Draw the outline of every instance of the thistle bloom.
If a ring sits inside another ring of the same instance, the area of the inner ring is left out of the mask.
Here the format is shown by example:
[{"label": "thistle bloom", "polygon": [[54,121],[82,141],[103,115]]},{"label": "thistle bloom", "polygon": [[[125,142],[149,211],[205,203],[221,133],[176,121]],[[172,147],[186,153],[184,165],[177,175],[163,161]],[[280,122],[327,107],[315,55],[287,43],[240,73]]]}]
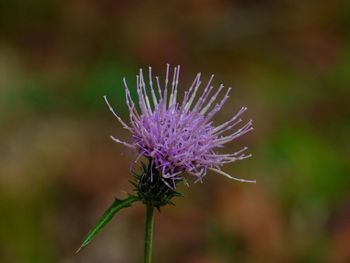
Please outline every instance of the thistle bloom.
[{"label": "thistle bloom", "polygon": [[[225,164],[249,158],[251,154],[245,154],[247,146],[233,153],[218,153],[217,149],[234,140],[253,129],[251,120],[242,125],[241,115],[248,109],[243,107],[229,120],[217,126],[214,125],[212,120],[214,116],[222,107],[229,97],[231,88],[224,89],[222,84],[215,90],[211,84],[214,74],[210,78],[200,96],[196,96],[201,86],[201,73],[197,74],[192,84],[180,101],[178,97],[178,90],[180,66],[174,68],[171,84],[169,80],[169,65],[167,65],[165,84],[161,83],[159,77],[155,77],[155,84],[152,74],[152,70],[150,66],[147,87],[141,68],[137,78],[138,110],[136,107],[124,77],[126,102],[129,109],[130,125],[126,124],[113,110],[106,97],[104,97],[109,108],[124,128],[131,132],[132,140],[128,143],[111,136],[113,140],[138,151],[139,155],[137,159],[142,156],[148,158],[153,166],[161,175],[164,182],[171,187],[175,187],[175,181],[181,179],[182,173],[186,173],[195,176],[196,180],[201,182],[206,173],[210,170],[229,178],[243,182],[254,182],[256,181],[236,178],[222,171],[221,167]],[[221,99],[217,100],[221,94]],[[168,184],[172,181],[172,186]]]}]

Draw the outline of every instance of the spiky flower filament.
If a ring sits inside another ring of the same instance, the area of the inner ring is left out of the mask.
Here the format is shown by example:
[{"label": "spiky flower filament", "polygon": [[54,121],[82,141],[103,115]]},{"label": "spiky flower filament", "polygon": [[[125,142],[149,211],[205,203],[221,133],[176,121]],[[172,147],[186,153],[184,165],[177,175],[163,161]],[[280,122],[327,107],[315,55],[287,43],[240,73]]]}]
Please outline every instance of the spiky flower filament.
[{"label": "spiky flower filament", "polygon": [[162,85],[158,76],[153,79],[151,66],[149,69],[148,86],[146,86],[142,69],[136,77],[137,82],[138,110],[132,98],[127,84],[124,77],[126,101],[129,110],[130,124],[126,124],[115,112],[105,96],[106,102],[111,111],[124,128],[130,131],[132,136],[132,142],[128,143],[111,136],[113,140],[126,146],[137,150],[140,156],[144,156],[150,159],[163,178],[171,179],[175,186],[175,181],[181,178],[183,171],[196,177],[197,181],[202,181],[208,170],[242,182],[256,182],[252,180],[237,179],[222,171],[221,167],[225,164],[248,158],[251,154],[245,154],[247,146],[233,153],[226,154],[218,153],[217,149],[245,134],[253,129],[251,120],[233,131],[231,131],[242,123],[241,115],[248,109],[243,107],[229,120],[215,127],[212,120],[228,99],[231,88],[225,89],[223,84],[215,92],[212,83],[213,74],[204,88],[202,93],[198,98],[197,94],[201,85],[201,73],[197,74],[191,86],[184,94],[181,104],[178,100],[178,90],[180,66],[175,66],[171,83],[169,81],[170,70],[167,64],[165,81]]}]

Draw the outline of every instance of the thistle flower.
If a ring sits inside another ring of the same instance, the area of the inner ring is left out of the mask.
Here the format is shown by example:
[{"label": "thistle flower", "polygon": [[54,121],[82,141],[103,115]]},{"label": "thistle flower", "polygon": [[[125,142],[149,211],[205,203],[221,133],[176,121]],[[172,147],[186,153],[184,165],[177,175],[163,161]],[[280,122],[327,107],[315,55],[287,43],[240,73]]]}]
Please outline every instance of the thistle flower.
[{"label": "thistle flower", "polygon": [[126,124],[115,112],[105,96],[103,96],[110,110],[124,128],[131,132],[131,142],[126,142],[111,136],[114,141],[136,150],[139,154],[135,161],[135,164],[142,155],[150,160],[146,166],[143,162],[139,173],[133,173],[135,179],[132,183],[135,187],[136,195],[128,194],[128,198],[122,199],[116,198],[112,204],[105,212],[97,223],[89,232],[77,252],[88,244],[105,226],[119,210],[130,206],[137,201],[142,201],[146,207],[145,244],[144,263],[150,263],[152,255],[153,213],[154,208],[160,209],[160,207],[172,203],[171,198],[182,195],[175,191],[176,181],[184,179],[183,173],[192,174],[200,183],[209,170],[241,182],[256,182],[252,180],[247,180],[233,177],[222,170],[222,165],[249,158],[251,154],[246,154],[247,146],[233,153],[219,153],[217,150],[253,129],[251,119],[243,125],[241,117],[247,108],[243,107],[229,120],[217,126],[213,122],[213,118],[220,110],[229,97],[231,88],[224,89],[222,84],[216,89],[211,85],[213,74],[209,79],[200,96],[196,96],[201,86],[201,73],[197,74],[192,84],[179,101],[178,92],[180,65],[174,68],[171,84],[169,80],[169,65],[167,65],[165,83],[161,84],[159,77],[155,77],[155,85],[150,66],[147,87],[141,68],[137,80],[138,107],[136,107],[124,77],[126,101],[129,110],[130,124]]},{"label": "thistle flower", "polygon": [[[169,80],[169,63],[166,70],[165,82],[163,85],[157,75],[153,83],[152,69],[150,66],[147,86],[141,68],[137,77],[138,110],[132,98],[125,77],[123,80],[125,88],[126,102],[129,110],[130,124],[126,124],[115,112],[105,96],[104,98],[110,110],[124,128],[131,132],[131,144],[112,136],[110,137],[115,141],[138,151],[139,155],[135,162],[142,156],[147,157],[162,177],[164,183],[171,187],[175,187],[175,181],[181,179],[184,173],[195,176],[197,182],[202,180],[209,170],[241,182],[256,182],[253,180],[239,179],[228,174],[221,169],[223,165],[248,158],[252,155],[246,154],[247,146],[233,153],[218,153],[217,149],[222,148],[228,143],[247,133],[253,129],[251,120],[242,125],[241,115],[248,109],[243,107],[229,120],[217,126],[213,123],[212,119],[220,110],[229,97],[230,87],[225,90],[223,83],[215,90],[211,83],[214,75],[212,75],[203,90],[201,95],[197,97],[201,84],[201,73],[197,74],[192,84],[186,92],[181,100],[178,99],[178,92],[180,65],[174,68],[171,84]],[[221,96],[221,100],[216,100]]]}]

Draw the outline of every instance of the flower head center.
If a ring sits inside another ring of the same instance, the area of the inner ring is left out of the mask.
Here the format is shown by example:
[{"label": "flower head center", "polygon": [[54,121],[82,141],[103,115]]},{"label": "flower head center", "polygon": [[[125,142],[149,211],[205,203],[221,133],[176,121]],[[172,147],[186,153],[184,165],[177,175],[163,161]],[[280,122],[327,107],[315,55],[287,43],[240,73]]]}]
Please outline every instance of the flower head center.
[{"label": "flower head center", "polygon": [[185,171],[189,169],[195,169],[199,161],[203,161],[203,156],[209,154],[213,144],[212,143],[213,137],[211,133],[213,128],[211,124],[205,124],[203,115],[197,112],[184,112],[178,109],[168,109],[164,111],[157,107],[150,116],[141,116],[143,131],[136,132],[133,139],[140,145],[144,155],[150,157],[154,160],[156,168],[162,167],[161,172],[164,174],[170,173],[172,174],[181,171]]}]

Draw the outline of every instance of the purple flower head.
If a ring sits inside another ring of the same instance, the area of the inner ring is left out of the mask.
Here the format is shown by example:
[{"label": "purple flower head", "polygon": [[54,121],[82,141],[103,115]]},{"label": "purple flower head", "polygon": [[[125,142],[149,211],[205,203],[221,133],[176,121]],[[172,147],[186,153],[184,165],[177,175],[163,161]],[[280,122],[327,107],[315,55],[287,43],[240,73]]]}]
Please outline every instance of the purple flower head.
[{"label": "purple flower head", "polygon": [[131,96],[129,89],[124,78],[127,105],[130,113],[130,125],[126,124],[114,111],[105,97],[106,102],[113,114],[125,129],[129,130],[132,135],[132,142],[128,143],[111,136],[112,140],[139,151],[139,157],[143,156],[148,158],[163,177],[174,181],[181,178],[183,172],[195,176],[197,181],[201,181],[209,169],[229,178],[243,182],[254,182],[256,181],[236,178],[222,171],[221,167],[225,164],[249,158],[251,154],[245,154],[247,146],[233,153],[218,153],[217,149],[234,140],[253,129],[251,120],[242,125],[241,115],[248,109],[243,107],[229,121],[214,127],[212,119],[228,99],[231,88],[224,89],[222,83],[217,90],[211,84],[214,74],[210,78],[199,97],[198,95],[201,84],[201,73],[197,74],[191,86],[184,94],[182,99],[178,99],[178,90],[180,66],[174,68],[171,84],[169,80],[169,65],[167,65],[165,83],[161,83],[159,77],[152,78],[152,70],[150,66],[147,87],[141,68],[137,78],[138,110]]}]

